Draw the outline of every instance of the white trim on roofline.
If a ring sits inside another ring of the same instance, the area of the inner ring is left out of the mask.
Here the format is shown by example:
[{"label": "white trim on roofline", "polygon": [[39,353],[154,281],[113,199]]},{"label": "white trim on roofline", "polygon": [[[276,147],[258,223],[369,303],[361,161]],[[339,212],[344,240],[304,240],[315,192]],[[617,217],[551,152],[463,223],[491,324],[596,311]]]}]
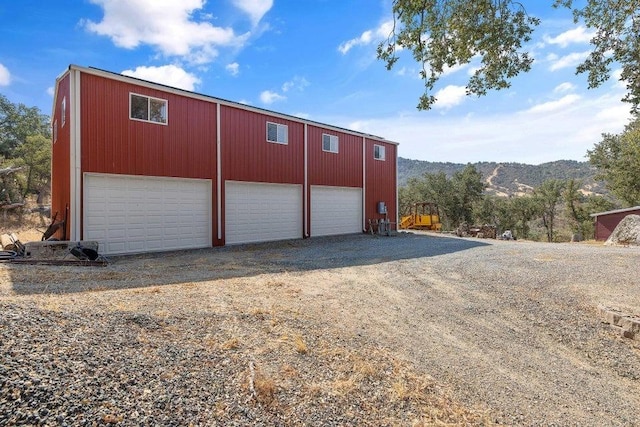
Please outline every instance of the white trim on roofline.
[{"label": "white trim on roofline", "polygon": [[596,217],[598,216],[611,214],[622,213],[631,211],[636,210],[640,210],[640,205],[638,206],[614,210],[602,212],[590,214],[591,217]]},{"label": "white trim on roofline", "polygon": [[75,70],[85,73],[123,82],[137,85],[174,94],[204,101],[216,103],[227,106],[253,112],[267,115],[303,124],[307,124],[352,135],[364,137],[383,143],[394,145],[398,145],[400,143],[388,140],[382,137],[335,126],[277,112],[231,101],[207,95],[200,94],[177,88],[145,80],[95,68],[86,67],[70,64],[68,70]]}]

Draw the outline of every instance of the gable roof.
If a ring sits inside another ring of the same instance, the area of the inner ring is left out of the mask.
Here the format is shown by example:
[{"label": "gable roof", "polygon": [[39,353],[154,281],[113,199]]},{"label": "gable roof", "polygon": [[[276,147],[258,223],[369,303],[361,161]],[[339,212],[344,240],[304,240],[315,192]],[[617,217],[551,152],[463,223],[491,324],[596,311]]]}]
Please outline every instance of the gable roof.
[{"label": "gable roof", "polygon": [[308,124],[349,134],[367,138],[393,145],[398,145],[400,143],[388,140],[382,137],[337,126],[302,118],[300,117],[265,109],[200,93],[193,92],[178,88],[114,72],[93,67],[84,67],[72,64],[68,68],[58,79],[59,79],[68,72],[76,70],[80,72],[94,75],[138,85],[179,95],[187,97],[225,105],[240,109],[269,115],[273,117],[278,117],[303,124]]},{"label": "gable roof", "polygon": [[633,211],[637,210],[640,211],[640,205],[634,207],[619,209],[608,211],[590,214],[591,217],[595,217],[599,216],[606,215],[621,213]]}]

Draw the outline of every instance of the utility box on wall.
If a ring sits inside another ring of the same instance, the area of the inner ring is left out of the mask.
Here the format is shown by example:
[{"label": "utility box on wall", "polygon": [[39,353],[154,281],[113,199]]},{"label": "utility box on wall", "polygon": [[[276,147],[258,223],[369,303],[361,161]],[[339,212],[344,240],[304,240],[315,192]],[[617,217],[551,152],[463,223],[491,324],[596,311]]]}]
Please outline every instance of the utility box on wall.
[{"label": "utility box on wall", "polygon": [[378,204],[377,213],[380,214],[387,214],[387,207],[384,201],[379,201]]}]

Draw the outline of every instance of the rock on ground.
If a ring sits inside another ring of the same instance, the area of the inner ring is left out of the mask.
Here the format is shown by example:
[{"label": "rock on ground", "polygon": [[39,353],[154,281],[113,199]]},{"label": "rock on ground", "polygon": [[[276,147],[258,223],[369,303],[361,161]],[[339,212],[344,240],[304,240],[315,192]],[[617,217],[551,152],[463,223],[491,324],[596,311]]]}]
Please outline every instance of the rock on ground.
[{"label": "rock on ground", "polygon": [[628,215],[622,219],[605,243],[605,245],[636,245],[640,246],[640,215]]}]

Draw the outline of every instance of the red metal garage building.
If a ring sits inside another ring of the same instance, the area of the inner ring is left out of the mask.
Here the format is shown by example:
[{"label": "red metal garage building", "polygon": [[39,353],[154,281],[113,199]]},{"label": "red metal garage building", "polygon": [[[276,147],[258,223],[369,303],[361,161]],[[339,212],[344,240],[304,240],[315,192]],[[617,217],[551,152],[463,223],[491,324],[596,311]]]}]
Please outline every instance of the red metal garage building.
[{"label": "red metal garage building", "polygon": [[145,252],[362,232],[370,220],[386,218],[379,210],[379,202],[385,203],[389,220],[397,221],[397,144],[382,138],[141,80],[101,70],[72,65],[56,81],[53,117],[52,212],[67,220],[63,238],[71,240],[97,240],[104,254]]},{"label": "red metal garage building", "polygon": [[640,215],[640,206],[637,206],[629,208],[609,211],[591,214],[590,216],[594,218],[595,224],[595,240],[607,240],[612,233],[623,218],[630,214]]}]

